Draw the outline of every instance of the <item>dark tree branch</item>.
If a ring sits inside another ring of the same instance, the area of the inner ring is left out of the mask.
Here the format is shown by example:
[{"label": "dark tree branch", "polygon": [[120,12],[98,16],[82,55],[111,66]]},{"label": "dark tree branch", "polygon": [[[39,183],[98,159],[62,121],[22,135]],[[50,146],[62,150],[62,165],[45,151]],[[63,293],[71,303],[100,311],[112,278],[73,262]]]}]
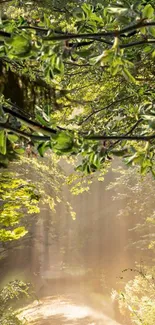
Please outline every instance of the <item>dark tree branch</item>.
[{"label": "dark tree branch", "polygon": [[43,39],[48,41],[49,40],[56,40],[60,41],[61,40],[80,39],[96,38],[109,37],[116,37],[120,36],[121,38],[121,34],[125,34],[129,32],[134,31],[141,28],[151,26],[155,26],[155,22],[149,22],[142,20],[137,23],[124,28],[120,30],[115,30],[107,32],[94,33],[76,34],[70,33],[63,35],[56,36],[52,36],[44,37]]},{"label": "dark tree branch", "polygon": [[[22,26],[18,26],[18,29],[22,29],[20,30],[26,29],[30,29],[43,32],[47,32],[50,30],[48,28],[44,28],[39,26],[23,25]],[[53,32],[58,33],[56,31]],[[62,32],[61,34],[63,34]]]},{"label": "dark tree branch", "polygon": [[13,35],[11,33],[0,30],[0,36],[6,37],[9,38]]},{"label": "dark tree branch", "polygon": [[[143,120],[144,119],[139,119],[132,127],[125,135],[126,136],[130,135],[137,127]],[[120,144],[120,140],[117,140],[117,141],[110,145],[108,149],[108,151],[115,147],[119,142]]]},{"label": "dark tree branch", "polygon": [[142,141],[149,142],[151,140],[155,139],[155,134],[147,136],[133,135],[134,136],[119,135],[121,136],[117,135],[119,136],[110,135],[106,136],[107,135],[95,135],[95,134],[91,136],[83,136],[85,139],[90,140],[117,140],[121,141],[125,140],[132,141]]},{"label": "dark tree branch", "polygon": [[146,44],[151,44],[155,43],[155,39],[152,39],[148,40],[141,40],[139,41],[126,44],[121,44],[119,47],[123,49],[123,48],[127,48],[136,46]]},{"label": "dark tree branch", "polygon": [[93,44],[95,40],[91,40],[93,41],[80,42],[74,43],[68,43],[67,46],[68,47],[72,49],[87,46],[92,44],[92,42]]},{"label": "dark tree branch", "polygon": [[24,138],[28,140],[29,141],[48,141],[50,140],[50,136],[42,136],[34,135],[27,133],[23,131],[18,130],[12,127],[8,124],[0,123],[0,129],[5,129],[5,130],[10,132],[10,131],[18,135],[19,136]]},{"label": "dark tree branch", "polygon": [[130,135],[137,127],[143,120],[142,118],[138,120],[132,127],[125,135],[126,136]]},{"label": "dark tree branch", "polygon": [[[149,135],[150,136],[146,136],[132,135],[134,136],[126,135],[127,134],[118,136],[111,135],[105,136],[107,135],[95,135],[87,136],[83,134],[82,136],[84,139],[97,141],[104,140],[114,140],[121,141],[125,140],[132,141],[143,141],[148,142],[153,139],[155,139],[155,134]],[[27,139],[29,141],[48,141],[50,140],[50,136],[40,136],[31,134],[21,131],[9,126],[8,124],[0,123],[0,128],[3,129],[4,129],[10,132],[10,131],[22,137]],[[142,120],[140,120],[136,122],[136,123],[128,133],[133,131],[141,121]]]},{"label": "dark tree branch", "polygon": [[23,122],[31,129],[35,131],[42,132],[46,135],[46,134],[49,135],[56,134],[57,132],[57,131],[48,127],[42,125],[34,121],[30,120],[24,116],[14,111],[7,107],[3,106],[3,109],[5,113],[8,113],[13,116],[17,118]]},{"label": "dark tree branch", "polygon": [[24,111],[25,110],[20,109],[22,108],[13,103],[9,100],[5,100],[6,103],[10,105],[12,105],[10,106],[16,110],[16,112],[20,112],[20,116],[22,112],[22,116],[25,116],[27,119],[27,117],[31,119],[32,118],[32,114],[29,113]]},{"label": "dark tree branch", "polygon": [[88,118],[89,119],[94,115],[104,110],[108,109],[112,106],[121,102],[125,100],[127,100],[134,97],[135,96],[129,96],[124,98],[123,98],[115,101],[104,107],[93,112],[84,119],[79,125],[83,124],[83,123],[87,122]]},{"label": "dark tree branch", "polygon": [[[62,35],[57,35],[44,37],[42,38],[47,41],[58,40],[56,41],[75,39],[90,39],[99,38],[99,39],[103,37],[124,37],[126,36],[122,34],[124,34],[135,31],[139,29],[144,27],[155,26],[155,22],[149,22],[142,19],[137,23],[124,28],[120,30],[115,30],[107,32],[93,33],[77,34],[69,33],[65,34],[62,32],[50,30],[54,33],[56,34],[60,34]],[[51,29],[42,28],[38,26],[34,26],[27,25],[23,26],[19,26],[18,29],[32,29],[41,31],[46,32],[51,31],[49,30]],[[8,33],[4,31],[0,31],[0,35],[6,37],[10,37],[13,35],[10,33]]]},{"label": "dark tree branch", "polygon": [[89,38],[91,39],[95,41],[96,41],[107,44],[108,45],[112,46],[113,44],[113,42],[100,38],[96,37],[91,37],[93,38]]},{"label": "dark tree branch", "polygon": [[[124,48],[128,48],[141,45],[146,44],[153,44],[155,43],[155,39],[144,39],[137,41],[126,44],[121,44],[120,43],[119,48],[124,49]],[[97,41],[108,45],[113,46],[113,42],[105,40],[105,39],[95,37],[93,38],[93,37],[91,38],[93,41],[90,42],[90,45],[94,41]],[[81,44],[80,46],[80,42],[78,43],[69,43],[71,47],[71,44],[72,44],[73,49],[75,44],[75,48],[77,47],[89,45],[89,43],[89,42],[85,42],[81,42]],[[82,43],[88,43],[83,45]]]},{"label": "dark tree branch", "polygon": [[[155,134],[147,136],[132,135],[134,136],[124,135],[119,136],[107,135],[109,136],[103,135],[98,135],[86,136],[82,135],[83,138],[89,140],[93,140],[97,141],[104,140],[116,140],[121,141],[125,140],[132,141],[143,141],[148,142],[153,139],[155,139]],[[0,126],[0,128],[10,131],[20,136],[25,138],[29,141],[48,141],[50,140],[50,136],[42,136],[34,135],[18,130],[7,125],[1,123]],[[131,130],[130,131],[131,133]]]}]

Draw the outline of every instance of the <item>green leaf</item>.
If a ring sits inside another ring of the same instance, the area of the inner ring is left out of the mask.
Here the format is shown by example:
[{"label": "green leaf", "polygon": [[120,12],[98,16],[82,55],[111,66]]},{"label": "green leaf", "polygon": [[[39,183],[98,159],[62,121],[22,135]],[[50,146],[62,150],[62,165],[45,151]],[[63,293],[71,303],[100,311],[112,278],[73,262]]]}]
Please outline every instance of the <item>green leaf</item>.
[{"label": "green leaf", "polygon": [[111,74],[114,76],[119,72],[120,72],[120,67],[118,64],[117,66],[113,67],[115,66],[111,66],[110,69]]},{"label": "green leaf", "polygon": [[107,62],[111,62],[113,59],[114,55],[114,51],[112,50],[104,50],[102,54],[96,57],[90,59],[90,63],[92,64],[96,64],[100,62],[101,62],[101,66],[102,65]]},{"label": "green leaf", "polygon": [[151,35],[155,37],[155,27],[151,26],[147,28],[149,29],[148,30]]},{"label": "green leaf", "polygon": [[50,146],[50,145],[49,141],[45,141],[47,142],[42,142],[38,145],[37,149],[41,157],[43,157],[45,152],[46,152],[46,151]]},{"label": "green leaf", "polygon": [[15,239],[18,239],[25,236],[28,232],[24,227],[19,227],[13,230],[15,231],[11,232],[15,235]]},{"label": "green leaf", "polygon": [[82,6],[82,10],[83,10],[86,16],[86,18],[90,18],[92,13],[92,6],[89,4],[84,3]]},{"label": "green leaf", "polygon": [[131,164],[135,159],[135,158],[139,157],[138,156],[136,151],[135,154],[129,157],[124,159],[126,164]]},{"label": "green leaf", "polygon": [[142,27],[140,30],[141,34],[146,35],[147,30],[146,27]]},{"label": "green leaf", "polygon": [[123,15],[121,14],[125,15],[128,11],[128,8],[124,8],[120,7],[122,8],[118,7],[108,7],[107,10],[109,13],[114,14]]},{"label": "green leaf", "polygon": [[148,121],[149,123],[150,129],[151,127],[154,131],[155,129],[155,119],[152,119]]},{"label": "green leaf", "polygon": [[153,48],[150,46],[146,46],[144,49],[145,54],[146,53],[148,53],[152,52]]},{"label": "green leaf", "polygon": [[54,68],[61,72],[63,75],[64,71],[64,65],[61,57],[57,57],[56,59]]},{"label": "green leaf", "polygon": [[95,154],[93,161],[93,165],[98,168],[100,167],[100,160],[98,154]]},{"label": "green leaf", "polygon": [[133,83],[136,83],[136,80],[135,79],[131,74],[128,69],[124,68],[123,67],[122,74],[124,75],[125,79]]},{"label": "green leaf", "polygon": [[48,15],[44,13],[44,17],[45,27],[50,28],[51,26],[51,24],[49,16],[46,16]]},{"label": "green leaf", "polygon": [[4,137],[5,133],[4,135],[4,130],[0,130],[0,147],[3,147],[4,143]]},{"label": "green leaf", "polygon": [[142,12],[142,17],[145,18],[149,18],[147,19],[153,18],[154,12],[154,10],[152,6],[150,5],[152,4],[147,4],[144,8]]},{"label": "green leaf", "polygon": [[142,115],[143,119],[147,121],[151,129],[152,128],[154,131],[155,129],[155,117],[151,115],[149,115],[145,114],[147,115]]},{"label": "green leaf", "polygon": [[67,151],[71,149],[72,149],[74,143],[73,140],[73,134],[65,131],[62,131],[58,132],[56,136],[54,138],[55,143],[53,144],[53,148],[57,150],[67,150]]},{"label": "green leaf", "polygon": [[0,130],[0,153],[4,155],[6,154],[6,134],[4,130]]},{"label": "green leaf", "polygon": [[18,140],[18,136],[14,134],[8,134],[7,137],[11,142],[17,142]]},{"label": "green leaf", "polygon": [[49,126],[49,124],[41,115],[37,114],[36,116],[36,120],[40,123],[41,123],[41,125],[45,126]]},{"label": "green leaf", "polygon": [[84,18],[84,14],[81,8],[77,7],[73,9],[72,13],[75,18],[79,19],[83,19]]},{"label": "green leaf", "polygon": [[77,51],[76,53],[77,53],[79,57],[86,58],[88,58],[91,54],[92,56],[93,51],[92,47],[91,49],[89,49],[81,51]]},{"label": "green leaf", "polygon": [[24,148],[17,148],[13,150],[18,154],[23,154],[25,152]]},{"label": "green leaf", "polygon": [[75,170],[78,171],[83,172],[83,165],[80,165],[76,167]]},{"label": "green leaf", "polygon": [[31,48],[31,44],[29,39],[28,39],[22,35],[16,35],[12,37],[11,40],[7,41],[7,44],[12,47],[8,50],[9,54],[15,55],[19,56],[17,55],[24,55],[30,52]]}]

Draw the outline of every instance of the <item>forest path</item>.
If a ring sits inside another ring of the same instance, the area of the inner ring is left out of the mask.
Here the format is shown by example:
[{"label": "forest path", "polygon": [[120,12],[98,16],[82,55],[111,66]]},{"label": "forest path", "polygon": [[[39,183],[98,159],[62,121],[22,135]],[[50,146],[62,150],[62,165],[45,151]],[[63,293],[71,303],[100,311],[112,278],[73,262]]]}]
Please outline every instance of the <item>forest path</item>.
[{"label": "forest path", "polygon": [[42,298],[39,302],[35,301],[31,304],[27,306],[22,310],[20,315],[20,319],[26,319],[29,325],[121,325],[118,323],[109,316],[108,316],[101,310],[97,309],[90,304],[83,300],[83,296],[75,295],[72,296],[66,295],[58,296],[51,296]]}]

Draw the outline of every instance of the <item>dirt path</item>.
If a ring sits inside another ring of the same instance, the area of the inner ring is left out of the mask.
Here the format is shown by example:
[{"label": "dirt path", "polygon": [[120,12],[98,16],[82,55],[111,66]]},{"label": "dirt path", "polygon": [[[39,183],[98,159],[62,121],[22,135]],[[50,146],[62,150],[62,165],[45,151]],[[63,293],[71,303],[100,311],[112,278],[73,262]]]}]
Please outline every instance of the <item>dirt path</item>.
[{"label": "dirt path", "polygon": [[80,303],[80,297],[59,296],[46,297],[39,302],[35,301],[22,310],[20,315],[20,319],[26,319],[29,325],[121,325],[115,321],[111,318],[100,311],[97,310],[82,301]]}]

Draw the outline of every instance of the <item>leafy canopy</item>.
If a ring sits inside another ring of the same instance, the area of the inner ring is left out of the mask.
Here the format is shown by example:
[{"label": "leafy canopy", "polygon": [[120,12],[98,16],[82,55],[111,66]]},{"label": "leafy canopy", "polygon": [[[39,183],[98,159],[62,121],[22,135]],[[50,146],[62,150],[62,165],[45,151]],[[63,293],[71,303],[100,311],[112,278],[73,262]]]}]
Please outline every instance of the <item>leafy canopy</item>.
[{"label": "leafy canopy", "polygon": [[50,8],[41,8],[35,9],[32,2],[15,9],[15,3],[6,10],[7,17],[2,18],[0,57],[5,66],[22,78],[26,76],[31,82],[36,82],[45,89],[50,89],[53,99],[39,97],[38,103],[34,108],[34,117],[30,116],[3,94],[1,95],[0,150],[2,164],[6,164],[14,154],[22,154],[28,146],[35,147],[42,157],[49,148],[58,155],[75,156],[82,161],[76,168],[79,173],[90,174],[98,170],[103,171],[108,167],[113,156],[122,156],[128,165],[138,165],[142,174],[146,174],[149,170],[155,176],[154,149],[155,142],[154,81],[155,33],[155,15],[153,2],[133,1],[128,0],[118,2],[112,1],[96,4],[90,4],[81,0],[76,7],[74,1],[65,4],[63,10],[59,3],[57,8],[52,1]]}]

